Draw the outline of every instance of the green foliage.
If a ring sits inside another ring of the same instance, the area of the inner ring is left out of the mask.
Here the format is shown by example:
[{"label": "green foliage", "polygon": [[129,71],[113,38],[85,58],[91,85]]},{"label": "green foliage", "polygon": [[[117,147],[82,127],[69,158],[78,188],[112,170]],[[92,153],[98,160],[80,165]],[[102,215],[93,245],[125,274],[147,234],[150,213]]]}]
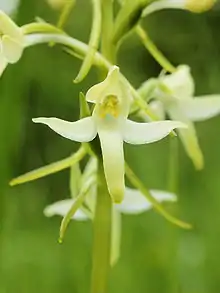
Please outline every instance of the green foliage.
[{"label": "green foliage", "polygon": [[[91,267],[92,228],[90,223],[71,223],[64,243],[60,246],[57,241],[60,218],[48,219],[43,216],[43,210],[46,205],[60,199],[69,197],[68,182],[68,171],[64,171],[33,183],[14,188],[9,188],[8,183],[12,177],[63,158],[78,149],[78,145],[64,139],[60,139],[46,128],[40,129],[31,122],[31,118],[41,115],[56,116],[71,120],[78,120],[78,92],[87,90],[97,79],[96,71],[92,70],[88,78],[79,85],[73,85],[71,81],[78,71],[81,64],[56,46],[52,48],[44,45],[27,50],[19,63],[8,68],[1,80],[0,95],[0,129],[1,133],[0,154],[1,167],[0,180],[0,249],[1,253],[0,270],[1,276],[0,293],[26,293],[50,292],[57,293],[87,293],[89,288],[89,274]],[[205,123],[200,123],[197,127],[205,158],[205,169],[197,173],[181,147],[179,199],[178,210],[195,228],[191,231],[182,231],[168,223],[152,211],[134,218],[127,215],[124,219],[121,261],[112,269],[110,292],[191,293],[219,293],[220,288],[219,269],[220,257],[219,253],[220,189],[220,171],[219,140],[220,117]],[[220,92],[220,70],[219,11],[213,11],[206,14],[198,15],[176,11],[164,11],[151,16],[145,23],[152,38],[173,64],[186,63],[191,66],[197,83],[197,94],[213,93]],[[165,189],[167,180],[168,142],[164,141],[150,146],[138,147],[130,146],[125,149],[132,166],[142,179],[149,187]],[[136,38],[131,36],[121,49],[119,63],[133,84],[139,86],[146,78],[159,75],[160,69],[156,62],[152,59]],[[79,0],[67,26],[67,31],[84,40],[88,39],[90,18],[90,11],[86,0]],[[36,15],[55,23],[58,15],[51,11],[44,1],[30,0],[22,0],[17,18],[21,24],[33,20]],[[175,207],[166,207],[174,213]]]}]

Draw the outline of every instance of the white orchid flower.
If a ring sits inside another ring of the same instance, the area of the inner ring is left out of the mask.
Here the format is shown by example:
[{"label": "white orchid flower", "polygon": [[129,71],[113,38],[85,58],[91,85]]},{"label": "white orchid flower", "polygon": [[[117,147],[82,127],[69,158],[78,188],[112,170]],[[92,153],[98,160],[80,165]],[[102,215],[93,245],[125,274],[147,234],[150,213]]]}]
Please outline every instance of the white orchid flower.
[{"label": "white orchid flower", "polygon": [[132,144],[142,144],[155,142],[165,137],[174,129],[180,127],[186,127],[183,123],[176,121],[162,121],[147,123],[138,123],[127,119],[129,112],[131,99],[129,90],[125,87],[120,78],[119,68],[113,65],[106,79],[102,82],[94,86],[86,93],[86,100],[95,104],[94,110],[92,116],[80,120],[75,122],[69,122],[55,118],[39,118],[33,119],[33,122],[45,124],[62,136],[71,140],[79,142],[87,142],[91,141],[98,135],[100,140],[102,152],[105,175],[109,192],[112,197],[114,202],[120,203],[123,199],[125,186],[124,183],[124,160],[123,141]]},{"label": "white orchid flower", "polygon": [[186,65],[182,65],[178,67],[176,72],[159,78],[160,88],[155,91],[155,98],[157,98],[157,113],[162,113],[162,111],[166,112],[171,119],[181,121],[189,126],[185,129],[178,129],[179,135],[182,142],[188,155],[192,160],[197,169],[201,169],[203,166],[203,156],[198,141],[195,128],[193,122],[206,120],[220,114],[220,95],[211,95],[196,97],[194,97],[195,87],[193,78],[190,72],[190,67]]},{"label": "white orchid flower", "polygon": [[145,8],[142,15],[143,17],[160,10],[167,9],[179,9],[188,10],[195,13],[200,13],[209,10],[213,7],[216,2],[216,0],[158,0],[160,1],[155,1],[153,2]]},{"label": "white orchid flower", "polygon": [[5,69],[8,63],[16,63],[21,57],[23,52],[24,46],[24,37],[22,31],[22,29],[15,24],[11,18],[2,11],[0,11],[0,77],[1,75]]},{"label": "white orchid flower", "polygon": [[[125,196],[123,202],[120,204],[114,204],[112,211],[112,221],[111,244],[111,264],[114,265],[117,261],[120,255],[121,231],[121,214],[136,215],[142,213],[151,209],[152,205],[146,198],[146,197],[137,190],[125,187]],[[72,173],[73,180],[71,186],[71,194],[72,198],[59,201],[54,203],[50,205],[45,208],[44,213],[47,217],[51,217],[55,215],[65,216],[71,208],[81,189],[86,185],[88,181],[97,171],[97,160],[94,158],[89,161],[85,169],[85,170],[81,176],[76,175],[78,172],[75,167]],[[90,212],[88,214],[88,210],[82,207],[78,209],[72,218],[77,221],[93,220],[93,216],[95,211],[96,199],[96,180],[88,191],[85,200],[85,204],[88,208]],[[169,201],[174,202],[178,199],[175,194],[164,191],[156,190],[151,190],[150,192],[155,199],[160,202]],[[80,186],[78,185],[80,181]]]}]

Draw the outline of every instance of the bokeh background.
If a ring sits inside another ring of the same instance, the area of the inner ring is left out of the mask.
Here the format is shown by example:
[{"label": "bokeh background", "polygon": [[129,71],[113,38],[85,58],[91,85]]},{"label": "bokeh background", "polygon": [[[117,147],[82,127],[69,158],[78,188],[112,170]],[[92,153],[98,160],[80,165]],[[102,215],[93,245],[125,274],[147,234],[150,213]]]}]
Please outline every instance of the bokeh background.
[{"label": "bokeh background", "polygon": [[[0,293],[49,293],[84,293],[89,292],[89,286],[91,266],[92,223],[71,222],[64,243],[60,246],[57,240],[60,221],[59,217],[48,219],[44,217],[43,210],[46,205],[60,199],[69,198],[69,169],[40,180],[16,187],[10,188],[8,182],[14,177],[33,169],[63,158],[77,150],[78,145],[60,137],[45,127],[33,124],[30,118],[41,116],[54,116],[71,120],[77,119],[79,114],[78,103],[78,91],[85,91],[98,80],[97,72],[93,69],[85,81],[76,86],[71,82],[79,70],[80,62],[63,52],[59,46],[51,48],[45,44],[26,50],[20,62],[13,66],[9,66],[0,81]],[[137,216],[123,216],[122,250],[121,259],[112,270],[108,292],[193,293],[220,293],[220,287],[220,135],[220,117],[196,125],[198,135],[205,158],[205,169],[199,173],[195,171],[192,164],[180,146],[178,204],[166,206],[171,212],[192,223],[195,228],[191,231],[185,231],[173,226],[153,211]],[[158,46],[174,64],[189,64],[195,77],[197,94],[220,93],[220,10],[217,8],[204,14],[197,15],[182,11],[165,11],[156,13],[144,21],[145,28]],[[148,146],[125,146],[126,157],[141,179],[146,183],[148,187],[166,189],[168,180],[169,138]],[[161,69],[144,48],[136,36],[131,35],[125,42],[120,51],[118,59],[121,69],[134,85],[138,86],[149,77],[157,76]],[[37,15],[52,23],[56,22],[59,13],[50,9],[45,0],[22,0],[15,16],[16,21],[21,25],[33,21]],[[67,32],[83,41],[88,40],[91,17],[91,8],[89,0],[79,0],[66,27]],[[0,6],[4,7],[6,0],[0,0]]]}]

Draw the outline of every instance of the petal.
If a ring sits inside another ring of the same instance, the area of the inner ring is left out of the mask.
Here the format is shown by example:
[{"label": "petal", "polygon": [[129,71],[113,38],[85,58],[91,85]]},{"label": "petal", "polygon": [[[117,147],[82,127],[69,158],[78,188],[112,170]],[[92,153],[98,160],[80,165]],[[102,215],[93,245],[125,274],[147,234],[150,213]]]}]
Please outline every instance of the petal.
[{"label": "petal", "polygon": [[189,120],[196,121],[202,121],[213,117],[219,114],[220,112],[220,95],[208,95],[210,96],[206,96],[192,99],[183,100],[179,102],[179,107],[180,105],[181,109],[185,115]]},{"label": "petal", "polygon": [[105,175],[109,192],[112,197],[113,201],[118,203],[122,201],[124,196],[124,187],[125,189],[124,180],[124,160],[123,141],[119,130],[116,125],[109,125],[109,123],[107,128],[104,121],[102,125],[101,122],[98,129],[98,133],[100,140],[102,152],[104,168]]},{"label": "petal", "polygon": [[186,152],[193,162],[195,166],[195,168],[199,170],[203,168],[204,162],[203,155],[199,145],[195,128],[193,124],[184,114],[181,110],[180,107],[174,107],[169,109],[169,116],[173,119],[178,119],[187,125],[187,129],[180,129],[179,128],[178,133],[182,142]]},{"label": "petal", "polygon": [[2,11],[0,11],[0,28],[1,32],[3,35],[7,35],[12,38],[16,41],[18,42],[22,42],[23,38],[23,36],[21,28],[19,28],[9,16]]},{"label": "petal", "polygon": [[161,77],[161,80],[164,85],[171,91],[176,98],[178,98],[182,99],[192,97],[194,94],[195,87],[194,85],[194,81],[190,71],[190,67],[186,65],[180,65],[174,73]]},{"label": "petal", "polygon": [[195,166],[198,170],[202,169],[204,165],[204,161],[202,151],[201,151],[197,137],[196,131],[194,125],[192,124],[194,123],[188,122],[188,127],[189,128],[185,129],[178,130],[178,133],[186,151],[188,155],[191,159],[193,162]]},{"label": "petal", "polygon": [[[63,217],[67,214],[74,202],[74,200],[72,199],[66,199],[68,200],[64,200],[56,202],[46,207],[44,211],[45,216],[50,217],[54,216],[55,215],[59,215]],[[79,208],[73,217],[74,220],[83,221],[89,219],[89,217],[80,209]]]},{"label": "petal", "polygon": [[117,96],[121,94],[121,89],[119,79],[119,67],[115,66],[112,66],[105,80],[100,83],[97,84],[90,88],[86,95],[86,100],[93,103],[100,103],[104,96],[113,95]]},{"label": "petal", "polygon": [[[135,189],[127,188],[126,186],[125,193],[125,197],[122,203],[118,205],[115,205],[116,209],[123,213],[128,214],[137,214],[142,213],[152,208],[152,205],[140,191]],[[160,190],[150,190],[151,195],[160,203],[164,201],[169,201],[173,202],[177,200],[177,198],[175,194],[168,192]]]},{"label": "petal", "polygon": [[8,64],[7,60],[5,58],[1,53],[0,56],[0,77],[1,77]]},{"label": "petal", "polygon": [[114,207],[112,210],[112,218],[111,243],[111,255],[110,260],[111,266],[114,266],[117,262],[120,256],[121,240],[121,215]]},{"label": "petal", "polygon": [[5,35],[2,38],[2,53],[3,55],[9,63],[15,63],[21,58],[23,51],[23,45],[19,42],[9,36]]},{"label": "petal", "polygon": [[0,1],[0,9],[4,11],[5,13],[9,14],[13,14],[17,9],[19,5],[20,0],[3,0],[5,1]]},{"label": "petal", "polygon": [[152,3],[146,7],[143,11],[142,16],[144,17],[150,14],[160,10],[167,9],[185,9],[185,0],[161,0]]},{"label": "petal", "polygon": [[96,131],[95,123],[91,116],[86,118],[82,119],[75,122],[70,122],[55,118],[36,118],[31,120],[35,123],[41,123],[46,125],[52,129],[54,131],[60,135],[68,139],[79,142],[88,142],[94,139],[97,134],[97,129]]},{"label": "petal", "polygon": [[185,128],[186,126],[182,122],[176,121],[161,121],[146,123],[140,123],[129,120],[127,120],[125,125],[123,129],[123,138],[125,142],[132,144],[143,144],[155,142],[162,139],[168,135],[171,131],[177,128]]}]

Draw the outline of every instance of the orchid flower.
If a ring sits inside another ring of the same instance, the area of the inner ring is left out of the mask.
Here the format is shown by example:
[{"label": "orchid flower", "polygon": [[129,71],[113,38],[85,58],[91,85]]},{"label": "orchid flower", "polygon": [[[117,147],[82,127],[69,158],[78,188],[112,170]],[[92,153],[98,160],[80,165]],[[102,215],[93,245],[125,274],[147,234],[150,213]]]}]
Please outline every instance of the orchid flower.
[{"label": "orchid flower", "polygon": [[0,40],[1,49],[0,54],[0,77],[1,75],[5,69],[8,63],[16,63],[21,57],[23,52],[24,46],[24,37],[22,31],[22,29],[16,25],[10,17],[2,11],[0,11],[0,35],[1,33]]},{"label": "orchid flower", "polygon": [[220,95],[211,95],[196,97],[194,97],[195,87],[193,78],[190,72],[189,66],[185,65],[180,65],[174,73],[160,77],[158,80],[158,86],[153,95],[157,100],[153,100],[153,106],[152,110],[155,109],[160,118],[164,117],[166,112],[171,119],[178,120],[188,125],[189,126],[185,129],[178,130],[181,140],[188,155],[192,160],[197,169],[201,169],[203,166],[203,156],[198,141],[195,128],[193,122],[206,120],[220,114]]},{"label": "orchid flower", "polygon": [[188,10],[195,13],[200,13],[208,10],[212,8],[216,2],[216,0],[158,0],[160,1],[155,1],[153,2],[145,8],[142,15],[143,17],[160,10],[167,9],[179,9]]},{"label": "orchid flower", "polygon": [[[151,209],[152,205],[146,198],[146,197],[137,190],[125,187],[125,196],[123,202],[120,204],[114,204],[112,211],[112,221],[111,244],[111,264],[114,265],[117,261],[120,255],[121,231],[121,214],[136,215],[142,213]],[[72,184],[70,185],[72,198],[67,199],[56,202],[50,205],[45,208],[44,213],[47,217],[51,217],[55,215],[65,216],[71,208],[75,200],[80,192],[88,182],[93,175],[97,172],[97,158],[92,158],[88,163],[85,168],[83,174],[77,175],[80,172],[79,165],[75,165],[72,171]],[[96,179],[93,185],[91,185],[87,192],[85,199],[85,207],[81,206],[76,212],[72,218],[77,221],[93,220],[95,210],[96,200]],[[167,201],[173,202],[177,200],[176,195],[172,193],[167,192],[158,190],[151,190],[150,192],[155,199],[160,202]]]},{"label": "orchid flower", "polygon": [[131,96],[129,90],[123,83],[117,66],[113,66],[104,81],[92,87],[86,94],[86,100],[95,104],[92,116],[81,119],[75,122],[70,122],[55,118],[35,118],[32,122],[45,124],[60,135],[71,140],[79,142],[90,142],[98,135],[100,140],[102,152],[105,175],[109,192],[112,197],[113,201],[119,203],[123,200],[125,187],[124,182],[124,160],[123,141],[132,144],[142,144],[155,142],[165,137],[174,129],[180,127],[186,127],[183,123],[176,121],[160,121],[148,123],[138,123],[127,119],[130,110]]}]

